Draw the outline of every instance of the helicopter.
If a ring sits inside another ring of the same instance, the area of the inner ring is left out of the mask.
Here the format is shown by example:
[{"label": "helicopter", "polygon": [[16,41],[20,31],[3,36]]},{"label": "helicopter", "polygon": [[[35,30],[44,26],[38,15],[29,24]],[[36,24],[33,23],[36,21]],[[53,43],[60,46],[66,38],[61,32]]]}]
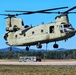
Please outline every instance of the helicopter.
[{"label": "helicopter", "polygon": [[[58,48],[59,47],[57,43],[56,42],[58,41],[65,40],[65,41],[70,38],[74,36],[76,32],[75,28],[73,28],[69,21],[69,19],[68,14],[72,13],[76,13],[76,12],[69,12],[75,9],[76,7],[76,6],[73,7],[63,12],[51,12],[49,11],[61,9],[68,8],[66,5],[66,7],[62,7],[49,9],[34,11],[26,11],[6,10],[6,12],[23,12],[19,14],[0,14],[1,15],[7,16],[6,19],[6,32],[4,36],[5,41],[6,39],[6,44],[10,46],[9,48],[10,52],[12,50],[12,46],[26,46],[26,50],[28,51],[30,46],[35,45],[36,45],[37,48],[42,48],[42,44],[45,43],[47,44],[51,42],[55,42],[56,43],[52,46],[55,48]],[[35,26],[24,25],[23,20],[20,18],[15,17],[21,15],[25,15],[36,14],[34,13],[39,13],[50,14],[55,13],[59,14],[59,15],[55,17],[55,22],[53,22],[45,24],[43,23],[39,25]]]}]

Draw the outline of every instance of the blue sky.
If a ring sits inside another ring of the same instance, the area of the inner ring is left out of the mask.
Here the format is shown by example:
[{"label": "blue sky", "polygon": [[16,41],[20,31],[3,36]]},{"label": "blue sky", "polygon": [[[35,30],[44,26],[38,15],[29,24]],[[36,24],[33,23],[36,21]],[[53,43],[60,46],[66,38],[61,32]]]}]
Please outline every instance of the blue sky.
[{"label": "blue sky", "polygon": [[[4,14],[4,13],[8,14],[9,13],[4,11],[7,10],[27,10],[31,11],[32,10],[36,10],[45,9],[58,7],[67,6],[70,8],[74,6],[76,6],[76,0],[71,0],[73,1],[69,0],[0,0],[0,14]],[[52,22],[56,21],[55,20],[55,16],[59,15],[57,14],[34,14],[32,15],[26,15],[18,16],[18,17],[23,19],[25,26],[26,24],[31,25],[32,24],[34,26],[41,24],[41,22],[47,23]],[[5,40],[3,38],[4,33],[5,35],[5,30],[6,24],[5,26],[6,21],[7,20],[3,18],[6,18],[4,16],[0,16],[0,49],[3,48],[9,47],[5,44]],[[70,49],[76,48],[76,36],[73,37],[66,42],[64,41],[56,42],[58,43],[60,48],[72,48]],[[72,24],[75,29],[76,27],[76,14],[69,14],[69,19],[71,24]],[[55,43],[49,43],[48,45],[48,49],[53,49],[53,44]],[[68,9],[62,9],[59,11],[64,11]],[[33,46],[29,48],[34,48],[37,49],[35,48],[37,47]],[[43,46],[43,49],[45,49],[45,43]],[[76,11],[76,9],[74,10],[72,11]],[[12,14],[11,11],[10,14]]]}]

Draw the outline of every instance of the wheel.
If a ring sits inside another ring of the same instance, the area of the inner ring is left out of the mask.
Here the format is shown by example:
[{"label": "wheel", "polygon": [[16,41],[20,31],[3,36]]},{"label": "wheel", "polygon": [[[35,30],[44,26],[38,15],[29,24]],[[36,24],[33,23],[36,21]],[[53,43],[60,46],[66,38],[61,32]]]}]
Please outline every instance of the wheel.
[{"label": "wheel", "polygon": [[58,44],[54,44],[53,46],[54,48],[58,48]]},{"label": "wheel", "polygon": [[12,51],[12,47],[9,47],[8,50],[11,51]]},{"label": "wheel", "polygon": [[37,48],[42,48],[42,45],[41,44],[37,44]]},{"label": "wheel", "polygon": [[29,51],[29,47],[27,45],[26,50],[27,51]]}]

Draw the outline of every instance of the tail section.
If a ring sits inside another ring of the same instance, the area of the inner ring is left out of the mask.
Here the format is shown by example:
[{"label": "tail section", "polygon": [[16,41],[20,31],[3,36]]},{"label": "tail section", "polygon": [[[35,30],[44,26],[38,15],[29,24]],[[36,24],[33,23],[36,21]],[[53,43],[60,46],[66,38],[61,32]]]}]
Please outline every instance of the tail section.
[{"label": "tail section", "polygon": [[23,29],[24,27],[24,25],[22,19],[18,18],[17,18],[11,17],[13,18],[8,18],[6,21],[6,31],[9,32],[15,32],[19,30],[19,29]]},{"label": "tail section", "polygon": [[17,32],[15,31],[22,30],[25,28],[23,22],[21,18],[17,18],[13,17],[9,18],[11,17],[7,18],[6,23],[6,32],[4,36],[5,41],[6,39],[6,44],[11,45],[15,42],[14,34]]}]

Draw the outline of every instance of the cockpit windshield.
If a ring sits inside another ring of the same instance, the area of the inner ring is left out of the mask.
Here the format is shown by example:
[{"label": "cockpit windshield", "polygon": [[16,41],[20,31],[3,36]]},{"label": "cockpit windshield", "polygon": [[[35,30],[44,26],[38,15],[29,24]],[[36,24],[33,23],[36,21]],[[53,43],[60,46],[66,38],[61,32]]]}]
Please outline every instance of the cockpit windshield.
[{"label": "cockpit windshield", "polygon": [[72,28],[72,26],[70,25],[64,25],[64,28]]}]

